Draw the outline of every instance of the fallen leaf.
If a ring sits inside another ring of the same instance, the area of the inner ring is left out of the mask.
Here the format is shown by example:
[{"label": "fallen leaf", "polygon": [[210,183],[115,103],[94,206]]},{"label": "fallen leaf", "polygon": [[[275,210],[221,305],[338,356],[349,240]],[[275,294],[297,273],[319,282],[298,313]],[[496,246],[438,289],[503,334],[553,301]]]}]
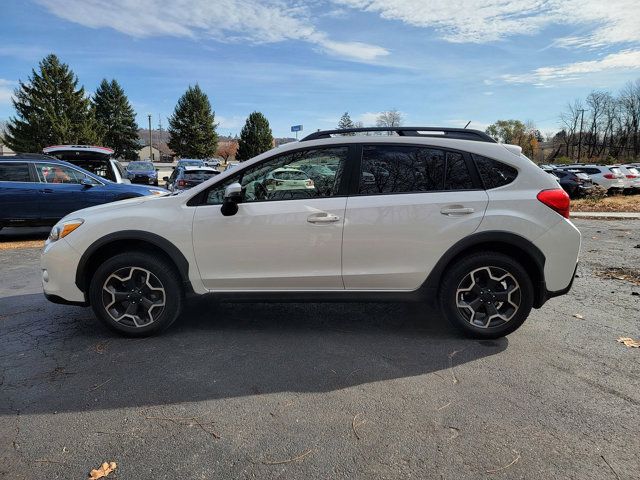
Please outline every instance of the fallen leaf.
[{"label": "fallen leaf", "polygon": [[635,340],[629,337],[621,337],[616,340],[620,343],[623,343],[626,347],[640,348],[640,342],[639,340]]},{"label": "fallen leaf", "polygon": [[98,469],[94,469],[90,471],[89,478],[91,480],[96,480],[107,476],[117,468],[117,464],[114,462],[109,462],[111,463],[104,462]]},{"label": "fallen leaf", "polygon": [[584,319],[584,316],[580,314],[577,313],[572,316],[578,319]]}]

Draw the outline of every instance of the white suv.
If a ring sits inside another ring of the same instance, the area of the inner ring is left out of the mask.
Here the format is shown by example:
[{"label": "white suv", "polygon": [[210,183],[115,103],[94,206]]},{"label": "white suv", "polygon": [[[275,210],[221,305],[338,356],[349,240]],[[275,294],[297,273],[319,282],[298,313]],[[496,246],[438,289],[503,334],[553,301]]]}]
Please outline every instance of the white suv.
[{"label": "white suv", "polygon": [[[42,254],[42,279],[46,297],[53,302],[91,306],[97,317],[123,334],[147,335],[166,328],[179,316],[186,294],[210,294],[227,299],[331,301],[437,300],[445,316],[456,326],[474,337],[491,338],[511,333],[523,323],[532,308],[540,308],[548,298],[566,293],[572,285],[580,247],[580,233],[569,220],[569,198],[556,181],[521,154],[519,147],[499,144],[480,131],[459,129],[401,127],[393,129],[356,129],[316,132],[300,141],[266,152],[181,194],[138,198],[77,211],[62,219],[53,229]],[[289,191],[255,188],[279,169],[294,169],[322,164],[326,177],[321,188]],[[343,135],[382,130],[395,135]]]}]

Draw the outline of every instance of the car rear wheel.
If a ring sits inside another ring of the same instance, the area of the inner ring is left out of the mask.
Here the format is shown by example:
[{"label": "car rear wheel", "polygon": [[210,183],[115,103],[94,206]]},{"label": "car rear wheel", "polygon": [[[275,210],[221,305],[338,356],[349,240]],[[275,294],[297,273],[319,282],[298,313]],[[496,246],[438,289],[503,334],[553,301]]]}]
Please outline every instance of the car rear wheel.
[{"label": "car rear wheel", "polygon": [[133,251],[119,254],[102,263],[95,273],[91,282],[89,294],[91,306],[96,316],[112,329],[129,336],[148,336],[163,330],[173,323],[181,312],[183,298],[183,292],[179,276],[167,262],[146,253]]},{"label": "car rear wheel", "polygon": [[451,266],[444,276],[440,291],[440,305],[443,313],[452,324],[466,334],[475,338],[497,338],[511,333],[521,326],[528,316],[532,308],[534,291],[530,277],[521,265],[511,257],[497,252],[484,252],[465,257]]}]

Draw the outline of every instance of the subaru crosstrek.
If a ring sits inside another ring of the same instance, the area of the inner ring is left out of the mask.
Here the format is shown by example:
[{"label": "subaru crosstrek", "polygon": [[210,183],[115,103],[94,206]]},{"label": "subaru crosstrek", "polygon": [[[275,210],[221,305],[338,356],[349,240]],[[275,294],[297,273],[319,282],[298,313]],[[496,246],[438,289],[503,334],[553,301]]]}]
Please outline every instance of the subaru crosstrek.
[{"label": "subaru crosstrek", "polygon": [[[301,141],[266,152],[183,193],[170,196],[139,198],[85,209],[68,215],[54,227],[42,253],[42,280],[46,297],[55,302],[90,305],[98,318],[123,334],[148,335],[164,329],[178,318],[187,295],[210,294],[227,299],[340,301],[436,299],[445,317],[468,335],[483,338],[499,337],[513,332],[525,321],[532,308],[540,308],[548,298],[566,293],[572,285],[580,247],[580,233],[569,220],[569,198],[555,180],[523,155],[519,147],[499,144],[482,132],[464,129],[404,127],[384,130],[394,135],[343,135],[380,129],[356,129],[315,132]],[[322,188],[285,190],[260,188],[281,169],[308,170],[313,166],[323,166],[324,175],[335,174],[323,182]]]}]

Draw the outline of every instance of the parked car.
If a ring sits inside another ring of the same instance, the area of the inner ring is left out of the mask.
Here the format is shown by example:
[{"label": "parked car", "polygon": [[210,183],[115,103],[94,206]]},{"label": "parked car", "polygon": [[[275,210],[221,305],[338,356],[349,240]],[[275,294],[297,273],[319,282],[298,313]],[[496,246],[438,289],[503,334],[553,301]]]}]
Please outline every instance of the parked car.
[{"label": "parked car", "polygon": [[206,163],[202,160],[196,159],[182,159],[177,162],[176,168],[179,167],[193,166],[198,167],[204,167]]},{"label": "parked car", "polygon": [[625,176],[624,183],[624,189],[625,193],[638,193],[640,190],[640,174],[639,170],[635,167],[631,165],[620,165],[618,167],[623,175]]},{"label": "parked car", "polygon": [[158,171],[151,161],[133,161],[128,164],[126,168],[126,172],[129,179],[132,183],[152,184],[153,185],[158,186],[158,177],[157,175]]},{"label": "parked car", "polygon": [[215,168],[221,165],[221,161],[219,159],[215,158],[211,159],[208,159],[204,160],[204,165],[206,166]]},{"label": "parked car", "polygon": [[568,194],[572,198],[578,198],[585,195],[594,188],[594,183],[588,175],[576,169],[569,170],[559,169],[555,169],[550,172],[557,177],[560,185]]},{"label": "parked car", "polygon": [[[445,317],[466,334],[480,338],[494,338],[512,333],[524,322],[532,308],[541,308],[548,298],[568,293],[574,278],[580,245],[580,233],[569,219],[569,197],[557,182],[522,155],[519,147],[499,144],[483,132],[463,129],[398,127],[368,130],[400,133],[394,136],[344,136],[367,129],[352,129],[314,132],[300,141],[268,151],[183,193],[129,203],[124,216],[120,204],[77,211],[60,221],[53,229],[41,258],[44,293],[53,302],[89,305],[100,320],[120,333],[141,336],[159,332],[177,319],[185,303],[185,293],[260,300],[430,300],[439,305]],[[292,164],[311,163],[328,158],[338,165],[334,188],[295,198],[260,199],[246,187]],[[371,172],[373,162],[384,164],[389,175],[384,182],[364,183],[361,172]]]},{"label": "parked car", "polygon": [[225,167],[225,171],[229,170],[238,166],[239,164],[239,162],[227,162],[226,166]]},{"label": "parked car", "polygon": [[216,170],[210,167],[186,166],[177,166],[170,177],[164,177],[163,179],[166,183],[167,189],[173,192],[191,188],[220,173]]},{"label": "parked car", "polygon": [[58,145],[44,148],[43,153],[58,159],[66,161],[91,172],[96,175],[116,183],[131,183],[124,168],[120,162],[113,158],[114,150],[106,147],[83,145]]},{"label": "parked car", "polygon": [[619,168],[615,166],[597,165],[588,165],[577,164],[573,165],[566,165],[557,168],[561,170],[578,170],[588,175],[594,183],[601,186],[610,192],[623,191],[625,186],[624,181],[624,177]]},{"label": "parked car", "polygon": [[53,225],[63,217],[73,211],[114,201],[150,195],[160,195],[168,192],[162,188],[117,183],[109,181],[70,163],[38,155],[24,155],[0,158],[0,227],[11,226],[46,226]]}]

